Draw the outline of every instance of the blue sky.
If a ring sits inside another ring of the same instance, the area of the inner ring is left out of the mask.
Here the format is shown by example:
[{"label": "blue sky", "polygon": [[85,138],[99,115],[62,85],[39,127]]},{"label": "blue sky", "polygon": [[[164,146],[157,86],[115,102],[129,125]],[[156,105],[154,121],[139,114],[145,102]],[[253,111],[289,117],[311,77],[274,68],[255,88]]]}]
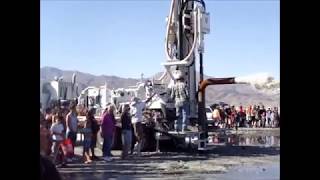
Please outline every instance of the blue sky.
[{"label": "blue sky", "polygon": [[[69,0],[59,1],[41,0],[41,36],[41,62],[41,66],[51,66],[67,70],[76,70],[97,75],[114,75],[122,77],[131,77],[138,78],[142,72],[147,77],[165,69],[160,64],[165,61],[164,44],[165,29],[166,25],[165,19],[169,12],[170,0],[152,0],[148,1],[138,0],[117,0],[82,1]],[[211,31],[205,38],[204,71],[207,75],[218,77],[238,76],[266,72],[279,79],[280,67],[280,4],[278,0],[253,1],[224,1],[206,0],[207,11],[211,14]]]}]

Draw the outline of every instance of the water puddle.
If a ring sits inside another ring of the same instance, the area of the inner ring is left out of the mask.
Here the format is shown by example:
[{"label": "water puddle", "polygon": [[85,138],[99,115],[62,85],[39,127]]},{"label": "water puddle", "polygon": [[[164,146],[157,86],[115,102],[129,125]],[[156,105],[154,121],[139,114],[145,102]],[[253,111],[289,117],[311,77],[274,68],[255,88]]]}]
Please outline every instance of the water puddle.
[{"label": "water puddle", "polygon": [[235,146],[255,146],[274,147],[280,147],[280,135],[274,135],[246,134],[228,134],[230,135],[223,134],[220,134],[216,135],[210,135],[208,139],[210,144],[217,145],[219,144]]}]

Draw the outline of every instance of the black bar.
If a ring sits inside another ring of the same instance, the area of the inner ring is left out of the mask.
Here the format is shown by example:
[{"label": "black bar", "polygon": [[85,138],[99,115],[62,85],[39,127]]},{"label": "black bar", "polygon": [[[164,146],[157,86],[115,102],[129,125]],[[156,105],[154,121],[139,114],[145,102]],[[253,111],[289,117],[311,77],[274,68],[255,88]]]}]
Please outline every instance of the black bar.
[{"label": "black bar", "polygon": [[[179,37],[178,41],[179,51],[179,59],[183,59],[183,49],[184,51],[183,44],[183,30],[182,17],[183,13],[181,9],[179,17]],[[183,0],[180,1],[180,5],[181,7],[184,3]]]},{"label": "black bar", "polygon": [[87,94],[86,99],[86,106],[88,109],[89,105],[89,96]]},{"label": "black bar", "polygon": [[203,80],[203,54],[201,53],[199,54],[200,58],[199,56],[200,60],[200,82],[204,81]]},{"label": "black bar", "polygon": [[[204,133],[201,133],[200,135],[200,139],[203,140],[207,138],[208,136],[207,120],[205,108],[205,91],[204,91],[199,93],[201,93],[201,96],[198,102],[198,110],[199,126],[199,130]],[[203,80],[203,75],[204,77],[203,70],[203,54],[201,53],[199,54],[200,66],[200,84]]]}]

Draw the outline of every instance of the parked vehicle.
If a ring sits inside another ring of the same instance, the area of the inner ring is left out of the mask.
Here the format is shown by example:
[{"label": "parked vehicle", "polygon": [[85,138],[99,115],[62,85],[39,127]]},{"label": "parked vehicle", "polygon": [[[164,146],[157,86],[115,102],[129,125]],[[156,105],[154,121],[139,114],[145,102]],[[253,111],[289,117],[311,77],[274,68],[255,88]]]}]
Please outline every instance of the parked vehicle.
[{"label": "parked vehicle", "polygon": [[209,107],[206,107],[206,115],[208,123],[209,124],[213,124],[213,113],[212,115],[213,110]]}]

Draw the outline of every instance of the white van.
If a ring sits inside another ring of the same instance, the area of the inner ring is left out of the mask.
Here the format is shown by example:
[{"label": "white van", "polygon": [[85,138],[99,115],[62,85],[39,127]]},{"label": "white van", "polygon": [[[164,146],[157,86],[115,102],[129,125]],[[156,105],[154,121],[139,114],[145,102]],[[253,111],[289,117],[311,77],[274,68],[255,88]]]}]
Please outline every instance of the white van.
[{"label": "white van", "polygon": [[213,110],[209,107],[206,107],[206,116],[209,124],[213,124],[213,113],[212,115]]}]

